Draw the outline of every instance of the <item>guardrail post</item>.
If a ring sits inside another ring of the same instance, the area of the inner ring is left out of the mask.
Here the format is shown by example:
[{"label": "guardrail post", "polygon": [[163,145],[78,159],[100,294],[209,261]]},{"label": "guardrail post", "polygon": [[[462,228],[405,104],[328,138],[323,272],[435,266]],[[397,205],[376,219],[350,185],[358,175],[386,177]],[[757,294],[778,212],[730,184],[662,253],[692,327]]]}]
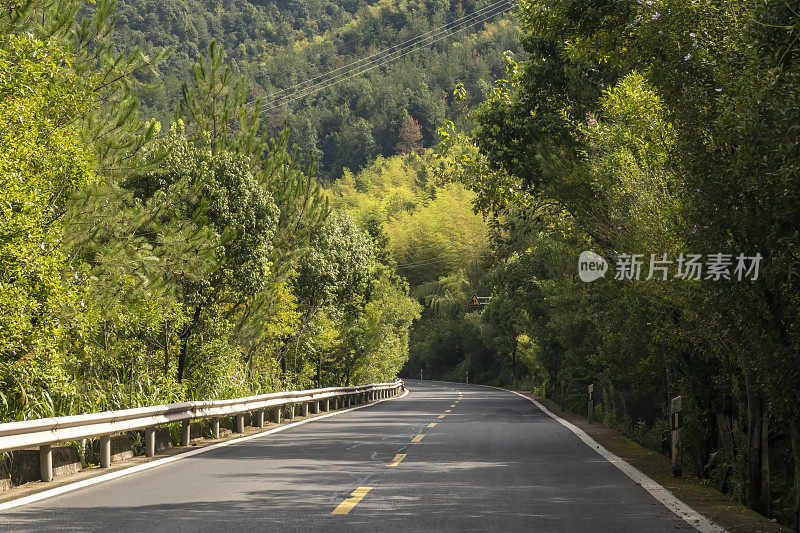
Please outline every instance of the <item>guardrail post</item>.
[{"label": "guardrail post", "polygon": [[682,414],[682,395],[671,399],[671,444],[672,470],[675,477],[682,477],[681,438]]},{"label": "guardrail post", "polygon": [[288,419],[291,420],[295,418],[295,405],[296,404],[292,403],[288,405]]},{"label": "guardrail post", "polygon": [[313,413],[315,414],[319,414],[320,410],[320,403],[318,400],[313,402]]},{"label": "guardrail post", "polygon": [[39,447],[40,471],[42,481],[49,482],[53,480],[52,457],[52,450],[51,445],[43,445]]},{"label": "guardrail post", "polygon": [[330,399],[326,398],[324,401],[324,411],[327,412],[330,410]]},{"label": "guardrail post", "polygon": [[263,428],[264,426],[264,409],[260,409],[255,412],[255,427],[258,428]]},{"label": "guardrail post", "polygon": [[214,439],[218,439],[220,436],[220,418],[215,416],[212,420],[212,434]]},{"label": "guardrail post", "polygon": [[153,457],[155,454],[155,433],[156,427],[152,426],[145,428],[145,455],[148,457]]},{"label": "guardrail post", "polygon": [[245,423],[245,415],[242,413],[236,415],[236,432],[242,434],[244,433]]},{"label": "guardrail post", "polygon": [[181,442],[181,446],[189,446],[191,439],[191,431],[190,420],[182,420]]},{"label": "guardrail post", "polygon": [[100,437],[100,466],[103,468],[108,468],[111,463],[111,435],[104,435]]},{"label": "guardrail post", "polygon": [[302,407],[303,417],[307,417],[309,416],[310,408],[310,402],[303,402]]},{"label": "guardrail post", "polygon": [[592,383],[588,387],[588,403],[587,407],[588,415],[588,423],[591,424],[593,423],[594,404],[593,397],[593,390],[594,388]]},{"label": "guardrail post", "polygon": [[276,406],[273,410],[273,422],[277,423],[281,423],[281,412],[282,406]]}]

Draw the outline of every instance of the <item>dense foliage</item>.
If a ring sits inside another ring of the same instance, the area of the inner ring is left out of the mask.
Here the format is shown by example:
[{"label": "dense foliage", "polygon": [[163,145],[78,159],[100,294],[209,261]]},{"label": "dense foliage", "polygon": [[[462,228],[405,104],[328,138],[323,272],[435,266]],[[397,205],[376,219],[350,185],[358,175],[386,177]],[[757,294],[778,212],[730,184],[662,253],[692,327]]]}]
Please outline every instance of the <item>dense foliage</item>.
[{"label": "dense foliage", "polygon": [[0,420],[12,420],[195,399],[238,396],[283,389],[392,379],[408,357],[408,328],[419,312],[406,284],[389,266],[384,246],[344,215],[332,213],[310,167],[304,167],[289,146],[288,129],[271,138],[247,96],[252,89],[230,72],[222,48],[213,43],[186,73],[172,127],[139,117],[137,93],[148,90],[141,83],[167,54],[130,49],[120,53],[113,40],[114,3],[46,2],[9,3],[0,23],[0,211]]}]

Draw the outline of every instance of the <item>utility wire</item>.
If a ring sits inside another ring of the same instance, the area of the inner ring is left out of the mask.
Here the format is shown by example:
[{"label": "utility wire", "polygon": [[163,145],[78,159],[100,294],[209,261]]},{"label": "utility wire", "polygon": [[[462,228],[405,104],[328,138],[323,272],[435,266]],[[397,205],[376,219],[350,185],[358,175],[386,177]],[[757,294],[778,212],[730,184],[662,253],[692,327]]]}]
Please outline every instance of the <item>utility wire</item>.
[{"label": "utility wire", "polygon": [[[423,47],[415,45],[413,48],[395,57],[391,57],[399,52],[399,50],[392,53],[386,57],[371,61],[372,65],[368,63],[366,67],[349,76],[346,76],[349,72],[342,73],[332,78],[303,89],[298,90],[274,101],[264,109],[268,110],[272,110],[285,101],[294,98],[301,98],[355,77],[374,69],[401,58]],[[487,20],[498,14],[507,10],[507,7],[514,6],[507,0],[502,0],[499,4],[506,4],[493,8],[494,12],[490,13],[486,16],[479,20],[473,23],[478,24]],[[466,26],[447,34],[443,35],[424,45],[428,46],[470,28]]]},{"label": "utility wire", "polygon": [[[351,71],[341,73],[334,77],[307,88],[299,90],[275,100],[266,108],[269,110],[273,109],[285,101],[295,98],[301,98],[355,77],[396,60],[401,58],[421,48],[417,43],[410,49],[402,53],[401,50],[390,53],[386,57],[371,61],[366,67],[351,75],[347,76]],[[424,43],[424,47],[433,44],[465,30],[469,28],[469,25],[435,39],[428,43]],[[505,6],[501,6],[484,18],[473,22],[473,24],[478,24],[487,20],[504,11]],[[504,3],[509,0],[503,0],[499,3]]]},{"label": "utility wire", "polygon": [[[343,70],[349,70],[357,66],[362,63],[368,63],[375,58],[390,53],[396,53],[393,50],[399,51],[413,44],[417,41],[425,39],[429,34],[442,32],[442,28],[434,28],[429,31],[388,48],[377,52],[331,71],[322,74],[278,91],[270,95],[270,98],[277,100],[282,93],[293,92],[302,89],[304,85],[313,84],[319,80]],[[452,25],[454,26],[478,16],[483,12],[509,1],[510,0],[500,0],[459,19],[449,22],[445,27]]]}]

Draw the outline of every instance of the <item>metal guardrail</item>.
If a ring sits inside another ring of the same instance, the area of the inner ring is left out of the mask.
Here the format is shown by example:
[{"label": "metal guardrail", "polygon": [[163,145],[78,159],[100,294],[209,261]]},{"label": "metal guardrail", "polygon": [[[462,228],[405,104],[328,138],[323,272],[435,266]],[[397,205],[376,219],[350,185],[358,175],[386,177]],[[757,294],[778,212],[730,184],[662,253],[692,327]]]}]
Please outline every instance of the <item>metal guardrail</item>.
[{"label": "metal guardrail", "polygon": [[155,430],[158,425],[182,422],[181,445],[188,446],[191,439],[191,420],[196,419],[212,419],[212,433],[219,438],[219,417],[236,416],[236,432],[244,433],[244,416],[251,413],[255,415],[254,422],[255,427],[263,427],[265,411],[272,410],[272,421],[281,422],[281,408],[292,405],[291,414],[298,403],[302,405],[304,415],[331,410],[331,401],[335,409],[366,403],[400,394],[404,388],[403,380],[399,380],[389,383],[380,383],[351,387],[336,387],[299,391],[283,392],[224,400],[179,403],[71,416],[48,418],[0,424],[0,453],[39,446],[42,481],[52,481],[52,445],[59,442],[74,441],[100,437],[100,467],[109,467],[111,462],[111,435],[136,430],[145,430],[145,454],[150,457],[155,456]]}]

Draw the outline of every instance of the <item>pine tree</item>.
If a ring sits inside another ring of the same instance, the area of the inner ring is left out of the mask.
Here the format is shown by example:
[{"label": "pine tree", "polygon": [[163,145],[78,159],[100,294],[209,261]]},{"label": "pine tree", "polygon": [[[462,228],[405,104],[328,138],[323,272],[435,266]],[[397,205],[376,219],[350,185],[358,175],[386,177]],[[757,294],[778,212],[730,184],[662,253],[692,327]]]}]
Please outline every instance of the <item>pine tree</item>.
[{"label": "pine tree", "polygon": [[229,66],[225,64],[223,47],[212,40],[207,58],[202,58],[193,66],[191,80],[183,85],[183,96],[176,115],[186,121],[192,139],[199,145],[209,145],[214,152],[225,151],[246,156],[250,163],[251,172],[268,190],[279,208],[279,220],[273,248],[276,253],[272,262],[279,273],[287,273],[294,257],[308,243],[311,236],[321,228],[329,212],[328,203],[315,179],[316,164],[314,160],[306,170],[300,169],[298,153],[288,149],[290,131],[286,128],[277,139],[266,139],[260,118],[261,100],[247,102],[248,87],[243,77],[234,80]]}]

